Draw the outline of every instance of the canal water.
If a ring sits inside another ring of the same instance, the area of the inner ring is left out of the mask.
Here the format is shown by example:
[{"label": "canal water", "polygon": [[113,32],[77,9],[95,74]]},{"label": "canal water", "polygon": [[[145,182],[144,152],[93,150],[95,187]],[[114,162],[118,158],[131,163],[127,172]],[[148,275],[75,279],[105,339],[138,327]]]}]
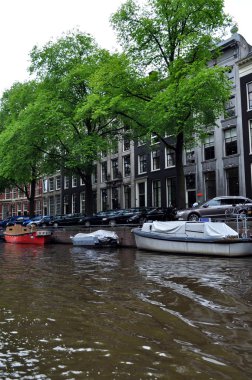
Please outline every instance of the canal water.
[{"label": "canal water", "polygon": [[0,243],[0,379],[120,379],[211,380],[252,380],[252,257],[235,259],[170,255],[157,254],[133,249],[90,249],[68,245],[50,245],[41,247]]}]

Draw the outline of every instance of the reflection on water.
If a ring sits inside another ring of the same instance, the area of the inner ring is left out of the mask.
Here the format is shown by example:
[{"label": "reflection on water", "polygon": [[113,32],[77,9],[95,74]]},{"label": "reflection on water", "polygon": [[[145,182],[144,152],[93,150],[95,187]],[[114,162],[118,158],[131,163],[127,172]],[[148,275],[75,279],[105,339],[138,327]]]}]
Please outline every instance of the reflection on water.
[{"label": "reflection on water", "polygon": [[251,284],[252,258],[228,259],[153,254],[130,249],[90,249],[68,245],[49,245],[44,247],[4,244],[0,244],[0,379],[169,379],[174,380],[189,379],[251,379],[252,371],[252,320],[251,309],[252,297]]}]

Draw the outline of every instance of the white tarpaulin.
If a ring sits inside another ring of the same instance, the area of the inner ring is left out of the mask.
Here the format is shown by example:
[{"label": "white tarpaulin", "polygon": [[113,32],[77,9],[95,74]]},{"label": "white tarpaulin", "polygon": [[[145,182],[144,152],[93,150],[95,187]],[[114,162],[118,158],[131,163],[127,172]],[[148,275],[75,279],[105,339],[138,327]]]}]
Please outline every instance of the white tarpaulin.
[{"label": "white tarpaulin", "polygon": [[181,236],[195,237],[204,238],[217,238],[234,237],[238,237],[238,233],[226,224],[222,222],[190,222],[182,221],[160,222],[156,221],[152,223],[147,224],[152,226],[147,229],[156,232],[161,232],[172,235]]}]

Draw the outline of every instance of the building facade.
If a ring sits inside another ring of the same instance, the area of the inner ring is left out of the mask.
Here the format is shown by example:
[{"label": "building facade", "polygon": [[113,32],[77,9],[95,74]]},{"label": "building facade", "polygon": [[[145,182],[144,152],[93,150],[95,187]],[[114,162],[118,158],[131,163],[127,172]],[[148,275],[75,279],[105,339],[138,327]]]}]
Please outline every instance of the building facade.
[{"label": "building facade", "polygon": [[[252,198],[252,52],[252,48],[241,35],[235,34],[218,45],[222,54],[209,65],[221,65],[229,68],[227,75],[232,84],[232,94],[226,105],[225,112],[209,132],[202,144],[184,152],[184,168],[186,188],[186,205],[191,206],[195,201],[201,202],[218,195],[243,195]],[[118,147],[114,151],[101,154],[100,160],[94,163],[93,184],[94,211],[123,208],[148,206],[155,207],[165,207],[176,206],[176,191],[175,155],[164,144],[153,139],[149,144],[135,143],[126,138],[118,141]],[[80,213],[85,214],[86,207],[85,200],[85,186],[81,179],[74,175],[58,172],[54,175],[44,178],[40,203],[36,208],[36,213],[51,215],[74,213]],[[20,198],[16,196],[15,191],[11,193],[7,191],[1,195],[0,206],[0,213],[3,218],[8,213],[14,215],[18,212],[24,212],[27,207],[27,201],[20,202]]]}]

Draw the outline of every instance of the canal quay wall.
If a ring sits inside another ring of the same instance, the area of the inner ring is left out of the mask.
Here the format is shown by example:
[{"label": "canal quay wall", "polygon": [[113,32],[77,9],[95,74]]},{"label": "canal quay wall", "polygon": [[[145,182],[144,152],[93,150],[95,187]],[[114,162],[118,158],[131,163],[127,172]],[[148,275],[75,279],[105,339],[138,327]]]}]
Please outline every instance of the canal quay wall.
[{"label": "canal quay wall", "polygon": [[138,227],[135,225],[122,225],[113,227],[107,226],[80,227],[78,226],[58,227],[52,230],[53,231],[52,236],[52,242],[55,243],[68,244],[72,244],[71,236],[73,236],[78,233],[90,233],[101,229],[102,230],[113,231],[118,235],[119,241],[119,245],[123,247],[136,247],[135,241],[134,234],[131,232],[133,228]]},{"label": "canal quay wall", "polygon": [[[132,234],[132,229],[138,227],[135,225],[118,225],[113,227],[107,226],[96,226],[90,227],[78,226],[58,227],[53,229],[52,239],[54,243],[67,244],[72,244],[71,236],[73,236],[79,233],[90,233],[99,230],[99,229],[111,231],[115,232],[119,238],[119,245],[123,247],[136,247],[135,238],[133,232]],[[239,221],[238,226],[236,221],[226,222],[225,223],[235,230],[239,230],[238,231],[241,236],[245,231],[247,227],[247,235],[248,237],[252,236],[252,221],[247,221],[247,226],[244,226],[244,223],[241,221]]]}]

